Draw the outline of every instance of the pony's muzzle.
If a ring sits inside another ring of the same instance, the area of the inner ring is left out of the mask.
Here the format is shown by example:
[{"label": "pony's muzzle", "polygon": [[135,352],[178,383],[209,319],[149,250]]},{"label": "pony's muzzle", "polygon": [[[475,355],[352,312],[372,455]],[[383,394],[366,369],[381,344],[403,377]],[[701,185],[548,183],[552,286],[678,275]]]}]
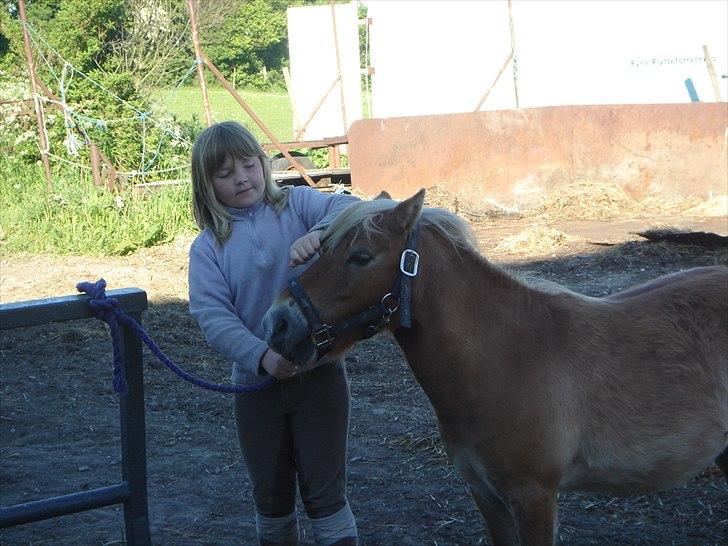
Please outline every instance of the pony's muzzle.
[{"label": "pony's muzzle", "polygon": [[308,323],[293,300],[283,300],[273,304],[263,317],[263,329],[268,346],[282,356],[298,365],[305,365],[315,358],[316,351],[311,340],[311,334]]}]

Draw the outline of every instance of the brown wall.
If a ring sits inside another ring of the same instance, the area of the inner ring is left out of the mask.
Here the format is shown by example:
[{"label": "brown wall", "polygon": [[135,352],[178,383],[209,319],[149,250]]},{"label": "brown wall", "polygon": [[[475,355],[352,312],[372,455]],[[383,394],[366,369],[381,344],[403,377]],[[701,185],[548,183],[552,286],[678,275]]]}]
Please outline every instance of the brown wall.
[{"label": "brown wall", "polygon": [[707,198],[728,193],[728,160],[726,154],[728,131],[728,103],[695,103],[687,104],[570,106],[441,115],[361,120],[353,123],[349,136],[349,157],[353,186],[368,194],[375,194],[384,188],[397,198],[407,197],[422,187],[437,185],[468,196],[485,196],[506,205],[526,206],[562,184],[581,179],[613,181],[623,185],[634,197],[655,196],[695,196]]}]

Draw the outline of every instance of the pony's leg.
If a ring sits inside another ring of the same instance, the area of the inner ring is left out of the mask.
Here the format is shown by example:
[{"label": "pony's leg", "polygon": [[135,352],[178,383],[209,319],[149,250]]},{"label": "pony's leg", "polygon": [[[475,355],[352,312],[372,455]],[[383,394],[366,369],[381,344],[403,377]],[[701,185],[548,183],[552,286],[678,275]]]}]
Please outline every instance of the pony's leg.
[{"label": "pony's leg", "polygon": [[557,497],[556,490],[545,486],[537,482],[523,483],[516,487],[510,487],[504,492],[513,511],[521,546],[553,546],[555,541],[557,517]]},{"label": "pony's leg", "polygon": [[492,540],[494,546],[518,546],[520,544],[513,517],[510,512],[506,504],[499,498],[486,486],[482,484],[469,484],[469,490],[489,530]]},{"label": "pony's leg", "polygon": [[728,449],[726,449],[717,457],[715,462],[723,474],[728,484]]}]

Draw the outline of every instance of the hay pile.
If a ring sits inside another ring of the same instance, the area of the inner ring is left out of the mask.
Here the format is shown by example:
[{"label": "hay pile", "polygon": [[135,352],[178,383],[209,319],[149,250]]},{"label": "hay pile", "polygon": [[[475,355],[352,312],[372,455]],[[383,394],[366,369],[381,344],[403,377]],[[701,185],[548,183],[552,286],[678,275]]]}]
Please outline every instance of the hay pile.
[{"label": "hay pile", "polygon": [[705,201],[701,201],[696,205],[683,211],[683,214],[687,216],[698,217],[723,217],[728,216],[728,195],[717,196]]},{"label": "hay pile", "polygon": [[[728,215],[728,199],[725,195],[705,201],[695,197],[651,197],[636,199],[620,184],[604,180],[581,179],[560,184],[534,205],[526,210],[505,206],[485,197],[476,198],[465,196],[437,185],[426,189],[425,206],[446,209],[472,222],[508,217],[513,218],[535,218],[544,222],[565,221],[598,221],[619,218],[661,214],[675,214],[697,217],[722,217]],[[370,199],[375,196],[367,195],[356,189],[351,192],[363,199]]]},{"label": "hay pile", "polygon": [[578,238],[570,236],[563,232],[549,227],[532,226],[513,236],[505,238],[493,249],[493,253],[500,254],[517,254],[540,255],[552,253],[561,247],[578,240]]},{"label": "hay pile", "polygon": [[695,216],[724,216],[728,214],[728,202],[724,196],[708,201],[703,201],[696,197],[677,197],[673,198],[651,197],[636,199],[621,185],[611,181],[582,179],[561,185],[552,191],[529,211],[529,215],[534,215],[550,221],[582,220],[595,221],[624,217],[656,214],[677,214]]},{"label": "hay pile", "polygon": [[[518,209],[505,206],[486,198],[472,198],[451,191],[441,186],[436,185],[426,189],[425,200],[425,206],[444,209],[459,215],[467,220],[474,221],[512,216],[518,217],[522,216]],[[372,199],[376,196],[366,194],[353,187],[350,193],[365,200]]]}]

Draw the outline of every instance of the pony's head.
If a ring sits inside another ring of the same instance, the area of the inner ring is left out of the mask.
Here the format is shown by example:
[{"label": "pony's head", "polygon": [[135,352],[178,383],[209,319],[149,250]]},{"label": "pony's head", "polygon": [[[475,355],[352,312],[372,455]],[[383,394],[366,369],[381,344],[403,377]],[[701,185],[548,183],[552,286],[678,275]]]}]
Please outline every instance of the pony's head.
[{"label": "pony's head", "polygon": [[345,209],[323,235],[320,256],[303,274],[285,289],[264,317],[264,331],[270,347],[298,365],[308,364],[326,353],[332,358],[338,358],[356,342],[380,330],[398,325],[400,316],[400,296],[398,287],[401,280],[412,275],[417,267],[414,252],[405,251],[412,231],[435,226],[456,246],[474,246],[464,221],[449,213],[438,209],[423,209],[424,189],[400,204],[387,198],[358,202]]}]

